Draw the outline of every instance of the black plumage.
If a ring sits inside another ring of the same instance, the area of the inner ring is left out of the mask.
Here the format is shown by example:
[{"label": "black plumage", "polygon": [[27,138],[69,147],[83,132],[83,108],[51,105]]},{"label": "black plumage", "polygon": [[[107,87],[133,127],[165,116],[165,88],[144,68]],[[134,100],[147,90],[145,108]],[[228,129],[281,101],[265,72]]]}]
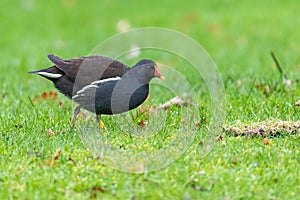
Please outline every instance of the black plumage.
[{"label": "black plumage", "polygon": [[75,109],[75,116],[79,113],[80,107],[97,114],[97,116],[103,114],[115,114],[125,112],[135,108],[144,102],[148,95],[149,91],[149,83],[153,77],[164,78],[158,70],[157,66],[153,61],[144,59],[140,61],[131,68],[114,59],[102,56],[90,56],[65,60],[53,55],[49,55],[48,57],[55,65],[51,67],[39,70],[28,72],[31,73],[40,75],[52,81],[57,89],[66,96],[79,104],[79,107]]}]

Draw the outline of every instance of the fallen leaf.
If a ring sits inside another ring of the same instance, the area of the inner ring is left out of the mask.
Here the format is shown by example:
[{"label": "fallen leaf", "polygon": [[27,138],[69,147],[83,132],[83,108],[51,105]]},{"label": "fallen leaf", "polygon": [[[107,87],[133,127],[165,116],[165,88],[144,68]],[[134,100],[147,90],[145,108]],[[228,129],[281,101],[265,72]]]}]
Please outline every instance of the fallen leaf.
[{"label": "fallen leaf", "polygon": [[222,135],[220,135],[216,137],[215,141],[218,141],[216,142],[224,140],[226,138]]},{"label": "fallen leaf", "polygon": [[95,187],[92,187],[92,191],[94,191],[105,192],[105,190],[101,187],[97,186],[93,186]]},{"label": "fallen leaf", "polygon": [[[58,93],[57,92],[49,91],[51,92],[46,93],[48,92],[44,92],[40,95],[36,95],[32,100],[33,102],[37,102],[41,100],[52,100],[52,101],[56,99],[57,99],[58,95]],[[59,102],[59,106],[60,106],[63,104]]]},{"label": "fallen leaf", "polygon": [[269,143],[269,139],[268,138],[264,138],[263,141],[265,145],[268,145]]},{"label": "fallen leaf", "polygon": [[74,163],[76,163],[76,161],[72,158],[70,156],[68,160]]},{"label": "fallen leaf", "polygon": [[58,96],[58,93],[56,92],[53,93],[53,97],[55,100]]},{"label": "fallen leaf", "polygon": [[41,96],[43,98],[41,99],[46,99],[47,97],[47,93],[45,92],[43,92]]},{"label": "fallen leaf", "polygon": [[47,165],[52,166],[56,166],[56,161],[52,159],[48,160],[46,160],[43,162]]},{"label": "fallen leaf", "polygon": [[197,122],[195,126],[198,127],[199,127],[203,124],[201,122]]},{"label": "fallen leaf", "polygon": [[300,100],[298,100],[295,104],[295,106],[300,106]]},{"label": "fallen leaf", "polygon": [[55,133],[50,129],[48,129],[47,132],[48,135],[51,136],[55,136]]},{"label": "fallen leaf", "polygon": [[262,89],[264,86],[264,84],[257,84],[255,85],[256,89]]},{"label": "fallen leaf", "polygon": [[287,79],[286,81],[285,79],[285,83],[287,86],[291,86],[292,82],[291,80]]},{"label": "fallen leaf", "polygon": [[58,149],[56,152],[56,153],[53,159],[43,161],[45,162],[45,164],[53,166],[56,166],[57,163],[55,162],[58,160],[61,153],[61,149]]},{"label": "fallen leaf", "polygon": [[267,95],[268,94],[271,92],[270,89],[269,85],[261,84],[257,84],[255,87],[259,90],[260,90],[265,94]]},{"label": "fallen leaf", "polygon": [[58,160],[59,157],[61,153],[61,149],[58,149],[56,152],[56,154],[54,158],[54,160]]},{"label": "fallen leaf", "polygon": [[187,106],[188,104],[188,103],[182,100],[180,97],[177,96],[168,101],[163,104],[159,105],[158,108],[161,109],[166,109],[173,105],[178,106],[182,106],[180,105]]},{"label": "fallen leaf", "polygon": [[146,122],[143,118],[138,124],[139,126],[143,127],[147,125],[147,120]]},{"label": "fallen leaf", "polygon": [[202,117],[201,121],[198,122],[194,125],[197,127],[203,126],[201,125],[205,123],[206,123],[206,117]]}]

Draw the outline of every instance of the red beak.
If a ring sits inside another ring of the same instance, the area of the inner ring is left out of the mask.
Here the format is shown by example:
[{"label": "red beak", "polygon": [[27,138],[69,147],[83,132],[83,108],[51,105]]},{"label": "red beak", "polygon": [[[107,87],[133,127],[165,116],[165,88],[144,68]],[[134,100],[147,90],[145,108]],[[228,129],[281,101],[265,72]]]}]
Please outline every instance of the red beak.
[{"label": "red beak", "polygon": [[166,78],[159,72],[159,71],[157,66],[155,64],[154,69],[154,75],[159,78],[163,80]]}]

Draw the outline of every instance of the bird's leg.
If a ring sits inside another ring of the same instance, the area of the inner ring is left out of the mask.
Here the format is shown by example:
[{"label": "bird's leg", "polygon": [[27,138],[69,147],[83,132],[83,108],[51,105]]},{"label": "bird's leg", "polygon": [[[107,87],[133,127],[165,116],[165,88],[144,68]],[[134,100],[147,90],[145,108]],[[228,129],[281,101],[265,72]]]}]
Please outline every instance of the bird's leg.
[{"label": "bird's leg", "polygon": [[74,110],[73,116],[71,122],[72,126],[76,125],[75,124],[75,122],[78,118],[80,112],[81,106],[79,106],[81,105],[77,106]]},{"label": "bird's leg", "polygon": [[147,102],[150,98],[150,94],[148,94],[148,95],[144,102]]},{"label": "bird's leg", "polygon": [[97,115],[96,113],[96,119],[102,130],[105,131],[107,130],[102,120],[101,119],[101,115]]}]

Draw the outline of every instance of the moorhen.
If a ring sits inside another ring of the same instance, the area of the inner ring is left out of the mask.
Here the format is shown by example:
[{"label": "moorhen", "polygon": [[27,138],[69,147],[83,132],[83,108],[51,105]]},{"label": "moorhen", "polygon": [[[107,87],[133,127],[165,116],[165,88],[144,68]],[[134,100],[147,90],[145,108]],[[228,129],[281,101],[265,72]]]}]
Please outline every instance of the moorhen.
[{"label": "moorhen", "polygon": [[102,128],[101,114],[111,115],[125,112],[135,108],[142,104],[148,96],[149,90],[149,83],[153,77],[157,77],[161,79],[164,79],[163,75],[158,71],[158,67],[153,61],[145,59],[141,60],[131,68],[117,60],[102,56],[89,56],[65,60],[53,55],[48,55],[48,57],[55,65],[51,67],[39,70],[28,72],[32,74],[37,74],[48,79],[53,82],[56,88],[63,94],[70,99],[79,104],[79,106],[75,108],[72,120],[73,125],[78,116],[81,107],[96,114],[96,118]]}]

